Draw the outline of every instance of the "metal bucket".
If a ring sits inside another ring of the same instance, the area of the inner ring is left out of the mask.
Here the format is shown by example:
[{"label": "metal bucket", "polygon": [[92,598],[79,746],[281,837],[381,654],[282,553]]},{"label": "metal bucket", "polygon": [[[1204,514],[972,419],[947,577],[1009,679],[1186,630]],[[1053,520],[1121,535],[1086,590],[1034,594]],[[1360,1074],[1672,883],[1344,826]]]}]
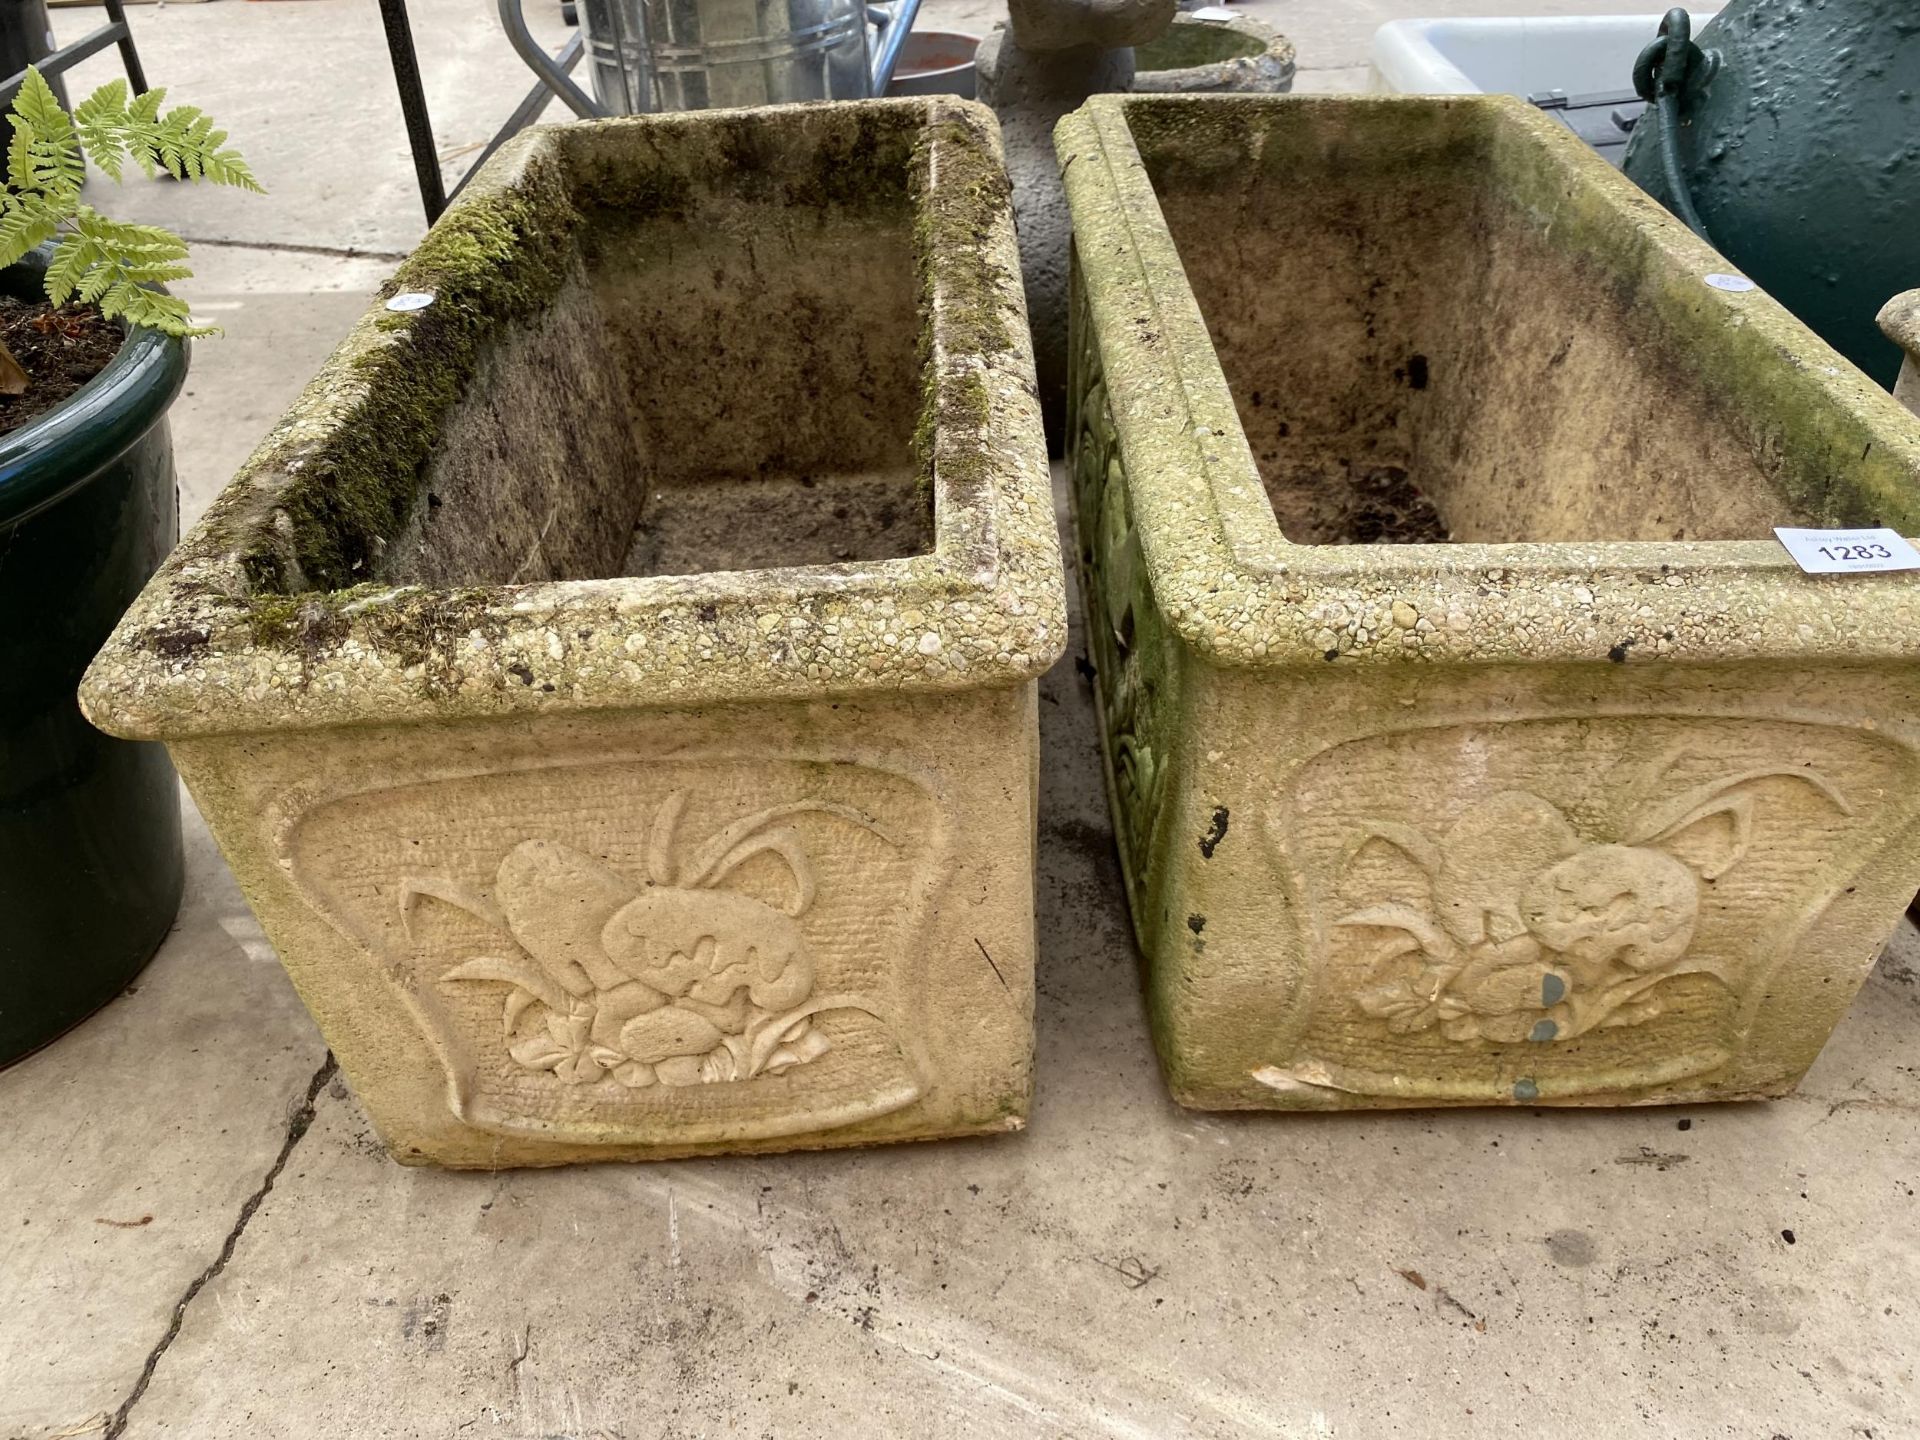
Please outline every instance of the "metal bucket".
[{"label": "metal bucket", "polygon": [[594,97],[608,113],[643,113],[865,98],[873,93],[865,0],[581,0],[580,12]]},{"label": "metal bucket", "polygon": [[888,96],[951,94],[970,99],[976,98],[977,80],[974,58],[980,42],[979,36],[962,32],[916,31],[905,40],[887,92]]}]

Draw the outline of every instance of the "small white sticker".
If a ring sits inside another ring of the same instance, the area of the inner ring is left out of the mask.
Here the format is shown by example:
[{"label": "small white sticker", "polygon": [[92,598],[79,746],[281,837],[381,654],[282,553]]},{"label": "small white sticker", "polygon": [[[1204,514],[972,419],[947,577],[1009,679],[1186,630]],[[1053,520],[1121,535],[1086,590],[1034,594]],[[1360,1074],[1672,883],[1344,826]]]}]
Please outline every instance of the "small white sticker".
[{"label": "small white sticker", "polygon": [[1724,291],[1738,293],[1750,292],[1758,288],[1755,282],[1743,276],[1721,273],[1713,273],[1704,277],[1707,284],[1712,287]]},{"label": "small white sticker", "polygon": [[404,312],[417,311],[428,307],[435,301],[435,295],[431,292],[402,292],[389,299],[385,304],[385,308],[390,311]]},{"label": "small white sticker", "polygon": [[1843,530],[1776,527],[1774,533],[1802,571],[1812,574],[1866,573],[1920,569],[1920,551],[1890,528]]},{"label": "small white sticker", "polygon": [[1203,6],[1189,12],[1192,18],[1207,21],[1229,21],[1236,18],[1236,12],[1225,6]]}]

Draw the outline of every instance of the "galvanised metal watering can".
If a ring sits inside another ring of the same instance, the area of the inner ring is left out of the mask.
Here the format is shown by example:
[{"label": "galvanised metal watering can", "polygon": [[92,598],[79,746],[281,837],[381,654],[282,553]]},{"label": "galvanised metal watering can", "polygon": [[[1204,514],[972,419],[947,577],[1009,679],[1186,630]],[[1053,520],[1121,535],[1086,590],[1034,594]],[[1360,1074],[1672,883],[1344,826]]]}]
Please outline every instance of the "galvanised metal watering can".
[{"label": "galvanised metal watering can", "polygon": [[1883,385],[1892,385],[1900,367],[1901,351],[1875,327],[1875,314],[1894,294],[1920,286],[1920,0],[1733,0],[1692,39],[1686,10],[1670,11],[1635,71],[1636,88],[1651,102],[1628,147],[1623,169],[1834,346]]}]

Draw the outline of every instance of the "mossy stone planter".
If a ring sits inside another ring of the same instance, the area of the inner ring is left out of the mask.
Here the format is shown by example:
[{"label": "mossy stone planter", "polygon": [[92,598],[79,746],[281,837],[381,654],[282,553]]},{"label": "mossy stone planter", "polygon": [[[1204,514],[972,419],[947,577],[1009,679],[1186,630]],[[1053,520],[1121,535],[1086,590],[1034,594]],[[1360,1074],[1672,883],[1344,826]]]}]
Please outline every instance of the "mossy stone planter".
[{"label": "mossy stone planter", "polygon": [[1004,177],[991,116],[964,102],[930,99],[679,115],[535,130],[502,153],[440,222],[130,615],[86,680],[88,713],[117,732],[164,739],[342,1068],[399,1160],[487,1166],[854,1143],[1018,1128],[1031,1084],[1036,677],[1062,649],[1064,601]]},{"label": "mossy stone planter", "polygon": [[1291,90],[1296,71],[1296,50],[1290,40],[1248,15],[1218,21],[1181,11],[1161,37],[1134,48],[1135,72],[1130,88],[1135,93],[1211,93],[1278,94]]},{"label": "mossy stone planter", "polygon": [[1455,1104],[1610,1104],[1773,1096],[1790,1090],[1848,1004],[1920,880],[1920,575],[1805,577],[1767,535],[1773,523],[1920,525],[1920,425],[1556,124],[1510,98],[1096,99],[1058,131],[1076,236],[1073,496],[1116,819],[1158,1044],[1174,1093],[1190,1106],[1320,1108]]},{"label": "mossy stone planter", "polygon": [[[161,746],[111,739],[86,724],[73,695],[84,668],[176,540],[177,513],[172,452],[166,414],[187,373],[186,345],[142,330],[131,334],[105,369],[66,401],[0,438],[0,674],[0,754],[0,915],[0,1066],[32,1052],[114,998],[148,961],[171,927],[181,896],[183,869],[177,783]],[[0,274],[0,289],[22,298],[40,298],[46,256],[37,253]]]}]

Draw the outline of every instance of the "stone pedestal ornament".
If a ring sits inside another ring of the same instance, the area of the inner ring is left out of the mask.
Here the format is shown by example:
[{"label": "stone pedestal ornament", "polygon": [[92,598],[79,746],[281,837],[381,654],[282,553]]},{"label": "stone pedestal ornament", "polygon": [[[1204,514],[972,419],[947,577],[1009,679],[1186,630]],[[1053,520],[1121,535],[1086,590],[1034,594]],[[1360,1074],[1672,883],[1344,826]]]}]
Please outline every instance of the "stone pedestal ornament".
[{"label": "stone pedestal ornament", "polygon": [[113,733],[164,740],[345,1074],[399,1160],[483,1167],[848,1144],[1018,1129],[1031,1086],[1036,678],[1062,650],[1064,597],[1004,173],[991,116],[964,101],[925,99],[620,120],[532,131],[500,154],[439,223],[131,611],[84,681],[86,711]]},{"label": "stone pedestal ornament", "polygon": [[1893,393],[1909,409],[1920,415],[1920,290],[1912,290],[1897,296],[1879,312],[1878,322],[1884,334],[1901,348],[1903,358]]},{"label": "stone pedestal ornament", "polygon": [[1127,90],[1134,74],[1132,49],[1084,46],[1052,51],[1022,50],[1008,30],[996,28],[984,38],[975,56],[979,99],[993,109],[1001,124],[1018,218],[1018,245],[1036,363],[1036,372],[1051,449],[1061,449],[1068,355],[1066,302],[1070,224],[1052,143],[1053,128],[1092,95]]},{"label": "stone pedestal ornament", "polygon": [[1089,102],[1057,134],[1076,235],[1071,494],[1116,827],[1164,1072],[1179,1101],[1202,1108],[1655,1103],[1776,1096],[1791,1090],[1843,1013],[1920,880],[1920,574],[1806,576],[1768,535],[1772,524],[1920,527],[1920,423],[1560,127],[1513,98],[1110,98]]},{"label": "stone pedestal ornament", "polygon": [[1050,140],[1055,124],[1092,95],[1126,90],[1134,75],[1132,48],[1161,36],[1173,21],[1178,0],[1008,0],[1010,30],[997,28],[984,39],[976,56],[979,98],[1000,117],[1014,196],[1024,286],[1032,331],[1040,396],[1050,443],[1056,452],[1060,447],[1067,361],[1067,259],[1070,225]]}]

